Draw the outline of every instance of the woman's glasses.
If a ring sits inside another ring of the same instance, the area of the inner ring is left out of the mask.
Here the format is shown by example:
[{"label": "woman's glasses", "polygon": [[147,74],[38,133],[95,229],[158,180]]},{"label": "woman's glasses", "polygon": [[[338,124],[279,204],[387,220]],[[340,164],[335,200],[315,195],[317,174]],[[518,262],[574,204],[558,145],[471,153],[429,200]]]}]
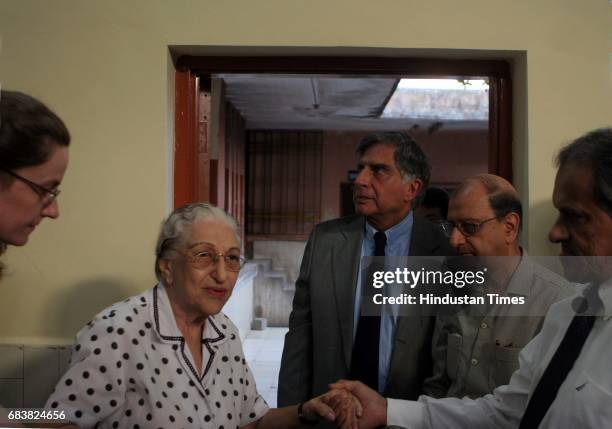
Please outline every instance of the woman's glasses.
[{"label": "woman's glasses", "polygon": [[13,177],[21,181],[26,184],[36,193],[40,196],[45,206],[53,203],[60,193],[60,190],[58,189],[51,190],[28,179],[8,169],[0,168],[0,170]]},{"label": "woman's glasses", "polygon": [[199,248],[187,253],[181,251],[177,249],[173,249],[183,256],[195,267],[199,269],[205,269],[218,262],[220,258],[224,258],[225,267],[228,271],[232,271],[236,272],[240,270],[246,261],[244,257],[240,255],[239,251],[235,250],[231,250],[227,252],[216,252],[216,250],[212,248]]}]

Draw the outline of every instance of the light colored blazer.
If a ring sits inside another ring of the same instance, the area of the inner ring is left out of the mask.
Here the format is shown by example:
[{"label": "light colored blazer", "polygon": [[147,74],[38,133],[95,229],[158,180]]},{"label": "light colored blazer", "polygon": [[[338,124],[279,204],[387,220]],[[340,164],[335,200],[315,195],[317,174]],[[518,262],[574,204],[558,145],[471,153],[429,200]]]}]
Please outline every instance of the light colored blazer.
[{"label": "light colored blazer", "polygon": [[[508,284],[505,295],[525,297],[525,303],[521,307],[518,315],[501,316],[499,308],[489,307],[491,311],[479,314],[477,305],[454,314],[437,317],[432,350],[434,362],[433,376],[425,381],[424,394],[438,398],[451,396],[461,398],[465,396],[476,398],[492,392],[497,386],[508,384],[511,376],[519,366],[518,355],[525,345],[541,330],[546,313],[552,304],[576,293],[575,289],[565,279],[536,263],[524,251],[521,260]],[[506,306],[510,312],[519,308]]]},{"label": "light colored blazer", "polygon": [[[310,237],[304,253],[300,274],[298,278],[289,325],[289,331],[286,335],[279,378],[278,405],[285,406],[302,402],[327,391],[329,383],[348,377],[353,344],[355,294],[358,268],[365,225],[365,218],[361,216],[352,216],[322,223],[316,226]],[[416,399],[421,392],[423,381],[432,373],[431,344],[435,319],[429,316],[416,317],[399,317],[385,394],[397,398]],[[415,215],[409,254],[421,256],[442,256],[455,254],[439,227]]]}]

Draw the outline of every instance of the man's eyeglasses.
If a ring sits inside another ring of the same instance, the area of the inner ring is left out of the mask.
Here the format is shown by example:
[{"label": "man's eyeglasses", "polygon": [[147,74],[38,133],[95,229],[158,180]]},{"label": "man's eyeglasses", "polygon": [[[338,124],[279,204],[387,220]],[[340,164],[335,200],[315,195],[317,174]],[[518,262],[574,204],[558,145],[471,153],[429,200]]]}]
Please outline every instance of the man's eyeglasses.
[{"label": "man's eyeglasses", "polygon": [[175,248],[174,250],[183,256],[195,267],[199,269],[204,269],[209,267],[212,265],[217,263],[220,258],[223,258],[225,262],[225,266],[228,271],[236,272],[240,270],[246,261],[246,259],[237,252],[230,251],[229,253],[217,252],[214,250],[209,248],[196,250],[190,254],[181,251]]},{"label": "man's eyeglasses", "polygon": [[456,228],[465,236],[471,236],[477,233],[485,223],[501,218],[498,216],[481,221],[457,221],[459,222],[445,221],[443,222],[442,227],[446,234],[450,237],[453,229]]},{"label": "man's eyeglasses", "polygon": [[60,193],[60,189],[51,190],[28,179],[8,169],[0,168],[0,170],[13,177],[21,181],[26,184],[36,193],[44,200],[44,204],[47,205],[51,204],[58,196]]}]

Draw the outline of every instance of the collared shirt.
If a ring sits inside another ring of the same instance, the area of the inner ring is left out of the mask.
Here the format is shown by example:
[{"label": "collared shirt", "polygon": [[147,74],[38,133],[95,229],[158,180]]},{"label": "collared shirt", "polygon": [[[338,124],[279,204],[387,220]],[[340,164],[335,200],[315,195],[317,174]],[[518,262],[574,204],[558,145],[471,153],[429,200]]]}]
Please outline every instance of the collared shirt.
[{"label": "collared shirt", "polygon": [[[547,315],[541,332],[524,348],[519,357],[520,367],[512,376],[509,384],[495,389],[493,393],[477,399],[459,398],[433,399],[422,395],[417,402],[388,399],[387,424],[416,428],[452,429],[517,428],[529,399],[563,338],[575,313],[571,305],[576,297],[570,297],[553,305]],[[540,428],[558,428],[563,429],[612,427],[612,372],[609,367],[612,360],[612,323],[609,318],[612,313],[612,278],[599,287],[598,294],[603,303],[603,315],[597,318],[580,354],[559,390],[556,398],[542,421]]]},{"label": "collared shirt", "polygon": [[425,394],[435,397],[467,397],[476,398],[492,392],[496,387],[508,383],[512,374],[519,366],[519,353],[526,345],[541,329],[546,313],[552,304],[576,293],[575,289],[565,279],[536,263],[523,251],[520,262],[511,277],[506,288],[505,295],[523,297],[526,303],[520,305],[520,315],[514,315],[511,311],[519,307],[507,306],[484,306],[488,311],[479,314],[479,306],[471,306],[454,314],[437,317],[433,343],[434,373],[425,383],[423,389]]},{"label": "collared shirt", "polygon": [[[393,349],[396,328],[397,316],[383,314],[381,317],[381,322],[379,348],[379,375],[378,386],[380,392],[384,391],[389,370]],[[414,219],[412,210],[402,221],[384,232],[387,238],[385,249],[385,256],[405,256],[409,255],[410,244]],[[361,251],[361,257],[373,256],[375,247],[374,234],[378,231],[367,222],[366,223],[364,238]],[[361,269],[359,267],[355,298],[355,302],[353,340],[355,337],[361,310],[361,294],[362,286]]]},{"label": "collared shirt", "polygon": [[211,428],[243,426],[262,417],[269,407],[257,391],[252,373],[245,361],[237,328],[223,313],[208,317],[202,333],[202,370],[198,371],[183,337],[177,326],[164,286],[158,284],[155,288],[116,304],[101,312],[78,333],[69,369],[59,381],[45,408],[65,411],[68,418],[82,429],[93,428]]}]

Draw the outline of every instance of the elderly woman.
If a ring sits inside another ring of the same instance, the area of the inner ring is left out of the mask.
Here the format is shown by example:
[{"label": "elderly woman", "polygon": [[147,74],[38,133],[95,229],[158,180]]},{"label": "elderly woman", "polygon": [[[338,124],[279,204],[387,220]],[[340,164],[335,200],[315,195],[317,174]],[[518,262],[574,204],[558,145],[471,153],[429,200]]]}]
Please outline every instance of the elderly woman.
[{"label": "elderly woman", "polygon": [[[20,92],[1,90],[0,96],[0,254],[5,252],[7,245],[21,246],[26,243],[30,234],[45,217],[54,219],[60,215],[56,199],[59,193],[58,187],[62,180],[68,163],[68,146],[70,142],[70,135],[62,120],[40,101]],[[0,277],[3,267],[0,263]]]},{"label": "elderly woman", "polygon": [[[60,381],[45,407],[66,411],[71,420],[82,428],[291,428],[314,421],[319,416],[333,421],[334,413],[324,402],[330,396],[316,398],[298,406],[270,410],[257,391],[253,376],[245,360],[237,328],[220,310],[231,295],[242,264],[237,226],[234,220],[223,211],[207,204],[192,204],[179,209],[170,215],[163,225],[157,242],[155,271],[159,282],[154,288],[103,310],[79,332],[69,369]],[[345,407],[353,407],[353,399],[347,396],[343,403]]]}]

